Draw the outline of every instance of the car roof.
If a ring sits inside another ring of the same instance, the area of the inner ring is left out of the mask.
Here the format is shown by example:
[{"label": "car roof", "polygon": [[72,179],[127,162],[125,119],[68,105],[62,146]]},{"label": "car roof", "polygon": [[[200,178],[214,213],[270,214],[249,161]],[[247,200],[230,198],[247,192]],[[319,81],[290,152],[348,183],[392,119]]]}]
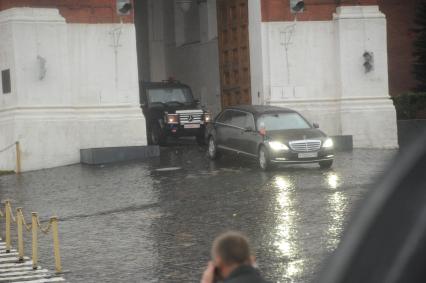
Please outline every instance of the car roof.
[{"label": "car roof", "polygon": [[271,113],[281,113],[285,112],[294,113],[297,111],[291,109],[282,107],[267,105],[236,105],[238,106],[233,106],[225,108],[225,110],[227,109],[240,110],[244,111],[249,112],[255,115],[259,115]]},{"label": "car roof", "polygon": [[144,88],[173,88],[177,87],[180,88],[184,87],[186,88],[189,86],[184,84],[183,84],[178,81],[164,81],[162,82],[141,82],[141,86]]}]

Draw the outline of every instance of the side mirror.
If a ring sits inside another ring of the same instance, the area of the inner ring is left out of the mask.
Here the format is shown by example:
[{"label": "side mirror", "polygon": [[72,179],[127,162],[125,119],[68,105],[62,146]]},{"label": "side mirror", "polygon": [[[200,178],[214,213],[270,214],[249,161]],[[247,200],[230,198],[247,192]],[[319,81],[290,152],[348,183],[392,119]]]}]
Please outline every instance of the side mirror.
[{"label": "side mirror", "polygon": [[195,104],[199,105],[201,103],[200,100],[196,99],[194,100]]},{"label": "side mirror", "polygon": [[318,129],[319,128],[319,124],[315,122],[313,123],[313,127]]}]

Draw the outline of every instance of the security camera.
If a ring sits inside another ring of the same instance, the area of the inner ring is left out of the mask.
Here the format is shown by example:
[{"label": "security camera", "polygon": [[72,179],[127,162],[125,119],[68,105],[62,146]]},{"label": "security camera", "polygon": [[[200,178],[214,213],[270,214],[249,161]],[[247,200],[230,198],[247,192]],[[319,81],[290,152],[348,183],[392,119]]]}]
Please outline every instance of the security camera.
[{"label": "security camera", "polygon": [[303,12],[305,5],[304,1],[296,0],[291,0],[290,3],[291,11],[292,13],[296,13]]},{"label": "security camera", "polygon": [[124,16],[129,15],[132,8],[132,5],[130,0],[117,0],[117,14],[121,16]]}]

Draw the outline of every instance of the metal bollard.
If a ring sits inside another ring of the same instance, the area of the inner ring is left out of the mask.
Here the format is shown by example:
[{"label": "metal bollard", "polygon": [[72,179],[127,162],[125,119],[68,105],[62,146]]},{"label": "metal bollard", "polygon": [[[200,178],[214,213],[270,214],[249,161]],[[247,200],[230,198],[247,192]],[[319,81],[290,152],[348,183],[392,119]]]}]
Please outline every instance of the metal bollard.
[{"label": "metal bollard", "polygon": [[37,219],[38,217],[36,212],[32,212],[32,262],[33,260],[32,266],[34,270],[36,270],[38,266],[38,226]]},{"label": "metal bollard", "polygon": [[54,246],[54,250],[55,266],[56,273],[61,273],[62,271],[61,261],[60,254],[59,245],[58,226],[58,217],[54,216],[55,217],[51,217],[50,220],[51,221]]},{"label": "metal bollard", "polygon": [[15,144],[16,150],[16,173],[19,174],[21,173],[21,155],[20,144],[18,140]]},{"label": "metal bollard", "polygon": [[11,213],[10,215],[11,207],[10,202],[11,201],[7,200],[5,202],[5,207],[6,225],[6,253],[10,253],[11,247]]},{"label": "metal bollard", "polygon": [[18,257],[20,262],[23,262],[24,260],[24,249],[23,230],[23,225],[22,212],[22,208],[17,208],[16,210],[17,212],[16,217],[17,225],[18,243]]}]

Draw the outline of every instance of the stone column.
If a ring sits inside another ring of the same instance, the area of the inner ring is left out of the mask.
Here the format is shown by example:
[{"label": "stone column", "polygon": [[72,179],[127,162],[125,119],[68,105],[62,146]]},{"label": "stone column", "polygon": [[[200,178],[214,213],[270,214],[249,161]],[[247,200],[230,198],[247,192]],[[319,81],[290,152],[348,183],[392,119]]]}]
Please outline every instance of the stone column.
[{"label": "stone column", "polygon": [[398,147],[397,138],[396,113],[388,92],[388,73],[386,27],[386,19],[384,14],[380,12],[378,6],[343,6],[337,8],[334,19],[336,35],[338,70],[338,76],[341,98],[341,134],[354,136],[354,147],[393,148]]},{"label": "stone column", "polygon": [[[145,121],[140,107],[137,71],[136,45],[134,24],[67,24],[57,9],[31,8],[13,8],[0,12],[0,31],[6,31],[0,34],[0,60],[7,53],[7,64],[0,63],[0,68],[10,68],[12,77],[12,93],[5,95],[0,94],[0,149],[7,143],[19,141],[21,146],[22,170],[27,171],[66,165],[80,162],[80,149],[85,148],[113,147],[146,145]],[[13,169],[15,160],[11,154],[0,155],[0,168]]]}]

